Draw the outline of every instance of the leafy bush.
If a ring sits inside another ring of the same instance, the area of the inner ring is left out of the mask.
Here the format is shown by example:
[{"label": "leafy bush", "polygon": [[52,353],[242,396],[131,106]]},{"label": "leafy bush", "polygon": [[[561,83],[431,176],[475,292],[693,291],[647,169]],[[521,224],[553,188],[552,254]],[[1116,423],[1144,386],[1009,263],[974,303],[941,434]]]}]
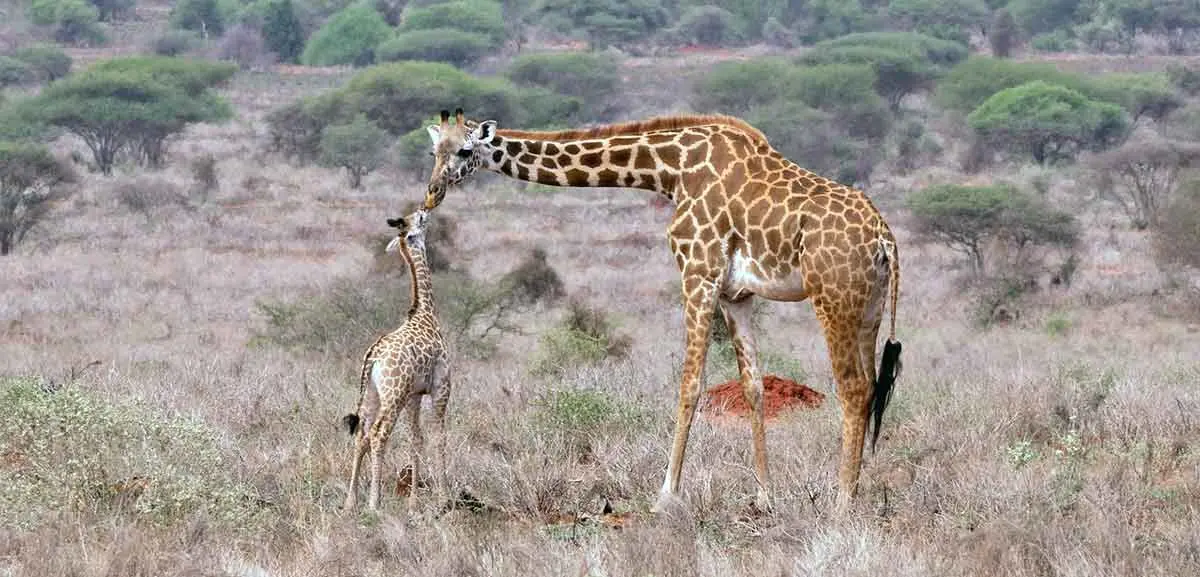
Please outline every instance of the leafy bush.
[{"label": "leafy bush", "polygon": [[1086,80],[1077,76],[1059,71],[1052,64],[1018,62],[981,56],[972,56],[952,69],[938,82],[936,93],[937,100],[944,107],[969,113],[999,91],[1038,80],[1071,88],[1087,94],[1092,89]]},{"label": "leafy bush", "polygon": [[1138,230],[1158,223],[1163,217],[1181,177],[1186,171],[1200,166],[1200,144],[1151,139],[1130,142],[1119,148],[1097,156],[1089,160],[1088,167],[1100,195],[1119,204]]},{"label": "leafy bush", "polygon": [[216,430],[192,418],[164,416],[141,404],[129,401],[109,402],[70,384],[52,391],[27,378],[0,380],[0,405],[5,406],[6,416],[0,423],[0,453],[16,463],[17,470],[0,485],[0,523],[6,527],[27,529],[60,522],[65,512],[110,514],[117,511],[156,524],[171,524],[200,515],[219,526],[248,529],[256,526],[264,507],[252,488],[227,474],[237,466],[223,451],[224,441]]},{"label": "leafy bush", "polygon": [[906,201],[918,233],[933,241],[942,243],[968,257],[975,273],[986,272],[986,251],[993,241],[1001,241],[1014,250],[1012,265],[1023,264],[1026,249],[1041,245],[1070,248],[1079,240],[1078,224],[1072,214],[1053,208],[1044,200],[1009,185],[980,186],[936,185],[911,194]]},{"label": "leafy bush", "polygon": [[386,159],[389,135],[367,119],[364,115],[360,114],[347,124],[337,124],[326,127],[322,132],[320,143],[321,152],[320,161],[325,166],[343,168],[347,171],[351,188],[359,189],[363,177],[383,165]]},{"label": "leafy bush", "polygon": [[846,35],[821,42],[819,46],[823,48],[838,48],[854,46],[859,47],[863,46],[906,53],[923,55],[927,62],[940,69],[953,67],[968,58],[968,51],[966,46],[960,43],[913,32],[865,32]]},{"label": "leafy bush", "polygon": [[517,301],[526,305],[532,305],[541,302],[552,304],[566,295],[563,283],[556,270],[548,264],[546,251],[538,247],[533,249],[517,267],[501,278],[500,283],[508,287],[512,292]]},{"label": "leafy bush", "polygon": [[1144,117],[1156,121],[1160,121],[1183,105],[1183,100],[1175,94],[1166,76],[1162,74],[1110,74],[1092,79],[1094,98],[1120,105],[1128,112],[1133,123]]},{"label": "leafy bush", "polygon": [[1127,120],[1120,108],[1114,105],[1092,100],[1072,89],[1039,81],[1035,81],[1001,91],[987,100],[967,117],[968,124],[982,137],[992,143],[1008,149],[1030,154],[1038,164],[1071,157],[1077,149],[1104,149],[1114,144],[1125,135]]},{"label": "leafy bush", "polygon": [[302,98],[272,111],[266,117],[271,150],[281,153],[286,157],[295,159],[300,162],[314,161],[319,156],[321,133],[325,126],[341,121],[347,121],[353,117],[341,94],[335,92],[323,95]]},{"label": "leafy bush", "polygon": [[61,185],[74,181],[74,175],[69,166],[59,161],[42,145],[0,141],[0,256],[9,254],[15,246],[23,240],[28,232],[45,219],[55,202],[64,197],[65,191]]},{"label": "leafy bush", "polygon": [[204,37],[219,37],[224,33],[226,26],[225,16],[217,0],[180,0],[173,6],[170,16],[170,24],[175,28],[194,31]]},{"label": "leafy bush", "polygon": [[1166,206],[1161,218],[1152,230],[1157,258],[1160,263],[1168,267],[1188,267],[1200,271],[1200,181],[1193,180],[1184,184]]},{"label": "leafy bush", "polygon": [[1030,39],[1030,46],[1035,50],[1042,52],[1070,52],[1076,50],[1076,41],[1065,31],[1060,30],[1050,33],[1037,35]]},{"label": "leafy bush", "polygon": [[274,62],[273,53],[269,51],[258,27],[253,26],[246,23],[241,23],[228,30],[219,43],[217,52],[219,59],[237,63],[241,69],[258,69],[268,66]]},{"label": "leafy bush", "polygon": [[112,22],[123,19],[132,13],[137,0],[90,0],[92,4],[97,7],[99,21]]},{"label": "leafy bush", "polygon": [[892,110],[898,110],[901,102],[905,96],[930,86],[935,75],[934,68],[921,60],[917,54],[869,46],[848,46],[824,47],[818,44],[811,50],[803,54],[799,60],[803,64],[812,65],[848,64],[869,66],[875,74],[875,91],[887,100]]},{"label": "leafy bush", "polygon": [[786,157],[819,174],[824,174],[843,182],[860,182],[870,174],[859,174],[864,168],[859,161],[868,156],[865,142],[848,137],[832,115],[812,108],[798,102],[779,102],[754,108],[746,112],[742,117],[748,122],[762,130],[773,147]]},{"label": "leafy bush", "polygon": [[791,79],[795,74],[795,67],[783,60],[763,58],[740,62],[722,62],[714,66],[697,81],[693,93],[692,104],[698,111],[718,111],[741,116],[753,108],[772,104],[779,100],[786,100],[785,93],[790,89]]},{"label": "leafy bush", "polygon": [[767,45],[782,48],[789,49],[795,47],[798,43],[798,39],[795,33],[772,16],[766,22],[763,26],[762,33],[763,40]]},{"label": "leafy bush", "polygon": [[1015,20],[1009,10],[1002,8],[994,13],[989,27],[987,36],[993,56],[997,58],[1008,58],[1017,42],[1017,32]]},{"label": "leafy bush", "polygon": [[313,66],[326,66],[343,65],[366,66],[375,61],[374,50],[378,45],[392,36],[392,30],[383,19],[381,15],[370,6],[365,4],[355,4],[340,11],[328,20],[311,38],[303,51],[300,59],[303,64]]},{"label": "leafy bush", "polygon": [[281,62],[296,62],[304,49],[306,37],[304,28],[297,15],[292,0],[269,0],[265,6],[262,25],[262,36],[268,48],[275,53]]},{"label": "leafy bush", "polygon": [[1169,63],[1166,67],[1166,74],[1171,84],[1179,90],[1191,96],[1200,95],[1200,68],[1174,63]]},{"label": "leafy bush", "polygon": [[621,85],[619,64],[614,58],[588,53],[543,53],[539,54],[524,54],[515,59],[504,74],[517,86],[530,86],[543,87],[558,93],[579,99],[585,107],[584,118],[571,120],[594,120],[604,118],[611,110]]},{"label": "leafy bush", "polygon": [[265,319],[265,327],[255,333],[251,344],[268,344],[288,349],[326,354],[344,358],[349,358],[361,353],[375,337],[398,327],[406,317],[410,303],[406,284],[402,287],[376,282],[364,282],[360,279],[344,279],[336,282],[322,293],[290,302],[264,300],[256,303],[257,310]]},{"label": "leafy bush", "polygon": [[939,38],[966,44],[969,39],[969,31],[982,28],[989,15],[988,9],[982,0],[891,0],[886,7],[892,22],[904,28]]},{"label": "leafy bush", "polygon": [[1089,14],[1078,10],[1081,0],[1012,0],[1007,5],[1018,25],[1028,38],[1061,29],[1069,29],[1071,25],[1087,19]]},{"label": "leafy bush", "polygon": [[606,313],[573,301],[566,316],[556,327],[545,333],[539,341],[538,356],[531,370],[534,374],[544,376],[561,376],[570,370],[583,366],[596,363],[607,358],[621,358],[627,354],[632,343],[628,336],[616,336]]},{"label": "leafy bush", "polygon": [[409,8],[399,28],[401,32],[453,29],[485,37],[479,41],[495,45],[502,43],[506,36],[506,29],[503,17],[503,8],[500,2],[493,0],[455,0],[421,7]]},{"label": "leafy bush", "polygon": [[393,135],[401,135],[424,125],[436,111],[446,108],[448,103],[456,103],[476,118],[514,119],[513,125],[521,125],[514,90],[509,83],[496,79],[474,77],[447,64],[422,62],[401,62],[374,66],[355,75],[343,90],[343,97],[352,107],[355,112],[360,112]]},{"label": "leafy bush", "polygon": [[34,81],[37,76],[31,66],[27,63],[12,57],[0,55],[0,88],[28,83]]},{"label": "leafy bush", "polygon": [[666,27],[670,20],[670,13],[660,0],[607,0],[603,2],[579,2],[575,0],[548,0],[538,5],[530,17],[562,23],[564,31],[574,29],[586,34],[592,49],[597,50],[613,45],[621,46],[647,38],[656,31]]},{"label": "leafy bush", "polygon": [[720,7],[711,5],[691,6],[685,10],[676,24],[668,31],[668,35],[678,42],[684,44],[694,44],[714,46],[726,46],[739,42],[746,36],[742,23],[734,14]]},{"label": "leafy bush", "polygon": [[197,33],[193,31],[179,29],[177,30],[170,30],[164,33],[153,41],[151,49],[155,55],[170,57],[180,56],[189,52],[199,46],[201,42]]},{"label": "leafy bush", "polygon": [[611,393],[594,389],[576,388],[556,389],[540,394],[534,403],[535,410],[534,424],[545,430],[570,435],[593,435],[606,428],[616,433],[626,434],[644,429],[652,423],[651,414],[642,405],[614,397]]},{"label": "leafy bush", "polygon": [[103,29],[98,25],[99,13],[95,6],[84,0],[33,0],[29,7],[29,16],[33,23],[42,26],[55,26],[54,40],[63,43],[96,45],[103,44],[106,39]]},{"label": "leafy bush", "polygon": [[[591,112],[583,100],[577,97],[564,95],[547,88],[536,86],[517,87],[515,95],[517,106],[522,112],[522,126],[532,129],[562,129],[582,123],[594,121],[601,115]],[[425,143],[430,142],[426,136]]]},{"label": "leafy bush", "polygon": [[45,82],[50,82],[66,76],[71,71],[72,59],[57,46],[46,44],[37,44],[14,50],[9,56],[28,65],[35,75],[38,81]]},{"label": "leafy bush", "polygon": [[376,59],[380,62],[388,62],[402,60],[418,60],[449,63],[458,67],[467,67],[475,63],[493,49],[490,42],[476,34],[446,27],[445,29],[427,29],[403,32],[380,44],[376,49]]}]

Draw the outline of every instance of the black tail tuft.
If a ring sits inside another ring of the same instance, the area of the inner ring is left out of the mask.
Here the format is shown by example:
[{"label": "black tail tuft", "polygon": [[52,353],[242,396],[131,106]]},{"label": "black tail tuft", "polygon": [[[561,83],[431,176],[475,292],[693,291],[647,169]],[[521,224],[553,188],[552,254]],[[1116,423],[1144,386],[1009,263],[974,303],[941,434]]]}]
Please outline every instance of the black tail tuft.
[{"label": "black tail tuft", "polygon": [[880,432],[883,414],[889,403],[892,391],[902,368],[900,357],[902,347],[899,341],[888,340],[885,344],[877,379],[874,385],[874,397],[872,406],[873,428],[871,448],[874,454],[876,445]]},{"label": "black tail tuft", "polygon": [[349,414],[343,417],[342,422],[350,434],[353,435],[357,432],[360,424],[360,420],[357,414]]}]

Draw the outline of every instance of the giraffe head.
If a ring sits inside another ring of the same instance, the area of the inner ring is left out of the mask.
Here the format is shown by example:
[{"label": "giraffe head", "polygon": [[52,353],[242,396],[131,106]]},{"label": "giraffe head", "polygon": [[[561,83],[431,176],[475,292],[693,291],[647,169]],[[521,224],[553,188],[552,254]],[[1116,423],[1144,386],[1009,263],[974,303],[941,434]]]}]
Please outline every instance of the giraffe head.
[{"label": "giraffe head", "polygon": [[461,182],[473,174],[492,153],[492,142],[496,132],[496,122],[492,120],[477,123],[464,120],[462,108],[455,110],[453,124],[450,120],[450,113],[446,109],[440,112],[440,125],[431,125],[426,128],[432,140],[432,149],[431,154],[434,158],[434,164],[424,205],[425,209],[433,209],[441,203],[448,188]]},{"label": "giraffe head", "polygon": [[385,249],[389,253],[394,252],[402,248],[402,243],[411,250],[424,252],[425,248],[425,236],[430,212],[424,209],[419,209],[407,216],[387,219],[387,225],[396,228],[398,232],[397,237],[392,240]]}]

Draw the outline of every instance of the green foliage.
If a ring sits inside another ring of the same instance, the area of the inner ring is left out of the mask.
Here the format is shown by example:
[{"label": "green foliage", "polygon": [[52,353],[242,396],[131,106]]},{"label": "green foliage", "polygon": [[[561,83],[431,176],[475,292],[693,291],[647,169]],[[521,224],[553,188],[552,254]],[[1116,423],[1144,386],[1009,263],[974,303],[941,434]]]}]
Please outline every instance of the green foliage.
[{"label": "green foliage", "polygon": [[1086,82],[1081,78],[1059,71],[1052,64],[1018,62],[981,56],[971,56],[948,72],[937,84],[936,97],[941,106],[964,112],[972,111],[993,95],[1005,89],[1038,80],[1077,89],[1084,88]]},{"label": "green foliage", "polygon": [[1067,32],[1062,30],[1058,30],[1053,32],[1037,35],[1030,39],[1030,45],[1033,49],[1042,52],[1070,52],[1076,50],[1077,46],[1076,40]]},{"label": "green foliage", "polygon": [[607,358],[620,358],[626,355],[631,345],[629,337],[616,335],[607,313],[573,301],[563,320],[555,327],[543,335],[539,341],[538,355],[531,369],[534,375],[560,377],[572,370],[597,363]]},{"label": "green foliage", "polygon": [[740,116],[755,107],[768,105],[780,100],[787,100],[785,92],[789,91],[796,68],[784,60],[763,58],[740,62],[725,62],[715,65],[697,82],[693,92],[692,104],[698,111],[718,111]]},{"label": "green foliage", "polygon": [[236,68],[225,64],[160,57],[133,57],[103,61],[80,73],[74,74],[49,85],[37,98],[26,103],[30,116],[77,135],[92,151],[96,167],[105,174],[110,174],[118,152],[127,148],[140,160],[154,166],[162,162],[167,138],[194,123],[220,121],[232,115],[228,103],[207,89],[228,79]]},{"label": "green foliage", "polygon": [[1123,112],[1118,106],[1089,99],[1078,91],[1041,81],[1035,81],[1001,91],[989,98],[967,117],[968,124],[985,140],[1007,149],[1031,154],[1035,162],[1040,164],[1071,157],[1077,149],[1103,149],[1115,144],[1125,135],[1128,122]]},{"label": "green foliage", "polygon": [[90,0],[92,4],[96,6],[99,20],[106,22],[114,22],[125,18],[132,13],[137,0]]},{"label": "green foliage", "polygon": [[842,182],[856,182],[868,175],[859,173],[865,168],[859,162],[866,157],[867,143],[846,137],[831,114],[817,110],[798,102],[776,102],[747,110],[743,116],[746,121],[759,128],[768,138],[772,146],[787,158],[804,163],[805,167],[820,174],[825,174]]},{"label": "green foliage", "polygon": [[729,11],[716,5],[691,6],[685,10],[676,24],[668,33],[677,43],[715,46],[727,46],[739,42],[746,36],[742,21]]},{"label": "green foliage", "polygon": [[1055,209],[1043,199],[1009,185],[988,186],[936,185],[911,194],[906,201],[918,233],[962,253],[970,259],[973,271],[980,274],[986,270],[985,251],[994,240],[1006,242],[1014,249],[1016,262],[1020,263],[1023,250],[1041,245],[1071,248],[1079,239],[1078,223],[1071,214]]},{"label": "green foliage", "polygon": [[557,272],[547,261],[547,254],[542,248],[536,247],[524,258],[518,266],[501,278],[500,284],[508,287],[512,292],[515,298],[522,304],[531,305],[543,302],[550,304],[555,303],[566,295],[563,283]]},{"label": "green foliage", "polygon": [[222,11],[217,0],[180,0],[173,6],[170,16],[170,24],[175,28],[193,31],[207,37],[219,37],[224,33],[226,26],[225,15]]},{"label": "green foliage", "polygon": [[293,350],[318,353],[347,358],[359,354],[379,335],[398,327],[407,316],[410,300],[407,281],[400,285],[391,283],[365,282],[361,279],[344,279],[336,282],[322,293],[290,302],[265,300],[256,303],[257,312],[266,319],[264,328],[256,331],[251,343],[257,345],[267,344]]},{"label": "green foliage", "polygon": [[539,54],[524,54],[515,59],[505,73],[506,77],[519,86],[542,87],[578,99],[583,103],[582,118],[566,117],[562,119],[572,122],[602,119],[609,113],[620,89],[620,78],[619,63],[612,58],[588,53],[543,53]]},{"label": "green foliage", "polygon": [[23,240],[27,233],[44,220],[56,201],[63,198],[64,192],[60,185],[74,180],[74,176],[67,165],[58,161],[45,147],[39,144],[0,141],[0,256],[9,254],[14,247]]},{"label": "green foliage", "polygon": [[262,35],[268,48],[277,55],[281,62],[297,62],[304,48],[306,38],[305,31],[297,15],[292,0],[269,0],[264,7],[262,27]]},{"label": "green foliage", "polygon": [[887,100],[892,110],[899,110],[900,104],[904,97],[930,86],[936,74],[935,69],[914,52],[892,50],[870,46],[843,46],[829,47],[818,44],[811,50],[804,53],[800,58],[801,63],[811,65],[846,64],[869,66],[873,70],[875,78],[875,91]]},{"label": "green foliage", "polygon": [[367,119],[365,115],[359,114],[350,123],[327,126],[322,132],[320,143],[321,154],[320,161],[325,166],[343,168],[347,171],[351,188],[359,189],[363,177],[383,165],[385,161],[388,147],[389,135]]},{"label": "green foliage", "polygon": [[264,508],[253,488],[231,477],[228,472],[236,468],[233,459],[224,453],[222,435],[201,421],[191,418],[163,415],[135,401],[112,402],[70,384],[59,388],[46,387],[27,379],[0,380],[0,405],[5,407],[6,417],[0,423],[0,453],[17,463],[0,474],[0,524],[11,529],[29,529],[60,522],[64,513],[125,514],[150,523],[169,525],[200,516],[217,525],[241,530],[256,527]]},{"label": "green foliage", "polygon": [[320,155],[320,140],[322,131],[327,125],[343,121],[349,121],[353,116],[340,91],[327,94],[302,98],[270,112],[266,118],[271,149],[300,162],[314,161]]},{"label": "green foliage", "polygon": [[1183,106],[1184,102],[1173,90],[1166,75],[1155,73],[1148,74],[1110,74],[1092,79],[1094,98],[1120,105],[1126,110],[1134,123],[1144,117],[1158,122]]},{"label": "green foliage", "polygon": [[617,398],[607,391],[584,388],[551,389],[540,395],[534,403],[535,410],[534,423],[545,430],[573,435],[590,435],[607,428],[615,432],[625,434],[644,429],[652,423],[651,414],[641,405]]},{"label": "green foliage", "polygon": [[151,49],[155,55],[170,57],[181,56],[200,46],[201,41],[197,33],[190,30],[174,29],[165,32],[153,41]]},{"label": "green foliage", "polygon": [[1200,95],[1200,68],[1176,63],[1169,63],[1166,68],[1166,74],[1171,84],[1179,90],[1191,96]]},{"label": "green foliage", "polygon": [[106,38],[102,28],[98,25],[99,13],[95,6],[84,0],[32,0],[28,10],[31,21],[39,26],[51,26],[55,28],[54,37],[57,42],[73,44],[98,45],[104,43]]},{"label": "green foliage", "polygon": [[332,17],[311,37],[300,58],[303,64],[313,66],[325,66],[344,65],[367,66],[375,60],[374,50],[378,45],[392,36],[392,29],[374,8],[366,4],[355,4],[340,11]]},{"label": "green foliage", "polygon": [[603,0],[592,2],[581,2],[577,0],[543,0],[535,10],[533,16],[560,22],[571,28],[585,33],[593,49],[601,49],[611,45],[619,46],[641,40],[666,26],[670,19],[670,13],[660,0]]},{"label": "green foliage", "polygon": [[868,31],[879,28],[872,10],[867,9],[861,0],[810,0],[805,21],[801,27],[801,35],[803,40],[810,43]]},{"label": "green foliage", "polygon": [[1084,3],[1080,0],[1012,0],[1007,6],[1021,30],[1029,37],[1062,29],[1068,29],[1071,25],[1086,20],[1088,15],[1079,10],[1080,5]]},{"label": "green foliage", "polygon": [[[510,84],[498,79],[474,77],[447,64],[422,62],[398,62],[371,67],[357,74],[343,90],[344,98],[355,111],[365,113],[368,118],[393,135],[402,135],[429,122],[431,115],[453,103],[469,111],[474,118],[512,119],[518,117],[514,90]],[[515,119],[512,124],[520,125]]]},{"label": "green foliage", "polygon": [[493,0],[455,0],[421,7],[413,7],[407,11],[399,28],[401,32],[453,29],[479,36],[478,42],[485,45],[496,46],[503,42],[506,36],[506,30],[501,2]]},{"label": "green foliage", "polygon": [[477,34],[456,29],[445,28],[443,29],[425,29],[399,33],[394,37],[380,44],[376,49],[376,59],[380,62],[388,62],[402,60],[417,60],[448,63],[460,67],[467,67],[472,65],[492,50],[491,42]]},{"label": "green foliage", "polygon": [[71,70],[72,60],[61,48],[48,44],[36,44],[14,50],[9,56],[28,65],[38,81],[43,82],[50,82],[66,76]]},{"label": "green foliage", "polygon": [[888,14],[892,22],[904,28],[939,38],[967,44],[970,31],[982,28],[989,15],[987,7],[982,0],[891,0],[887,7]]},{"label": "green foliage", "polygon": [[36,74],[30,65],[23,61],[7,56],[0,55],[0,88],[29,83],[36,79]]},{"label": "green foliage", "polygon": [[949,68],[967,59],[968,55],[967,47],[961,43],[912,32],[866,32],[850,34],[821,42],[816,46],[826,49],[849,47],[868,47],[910,54],[923,55],[923,60],[940,69]]},{"label": "green foliage", "polygon": [[595,121],[600,114],[591,112],[582,99],[574,96],[568,96],[540,86],[519,86],[516,91],[516,102],[522,113],[523,122],[522,126],[531,129],[560,129],[586,122]]}]

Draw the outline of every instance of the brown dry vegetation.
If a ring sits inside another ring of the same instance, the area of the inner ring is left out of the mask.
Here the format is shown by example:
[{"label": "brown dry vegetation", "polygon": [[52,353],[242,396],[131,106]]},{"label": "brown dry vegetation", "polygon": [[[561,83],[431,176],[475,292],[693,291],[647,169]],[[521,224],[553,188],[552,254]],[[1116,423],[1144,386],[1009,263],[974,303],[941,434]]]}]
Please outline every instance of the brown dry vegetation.
[{"label": "brown dry vegetation", "polygon": [[[873,191],[899,235],[903,268],[899,323],[906,361],[877,453],[866,461],[861,494],[850,517],[832,518],[839,433],[837,402],[783,415],[767,429],[777,511],[753,516],[749,430],[698,417],[684,473],[685,512],[656,518],[644,514],[660,485],[671,433],[684,329],[677,295],[662,295],[678,278],[662,234],[670,212],[637,191],[526,191],[520,183],[491,179],[455,192],[435,217],[457,222],[453,263],[476,278],[495,282],[540,246],[571,297],[601,309],[632,343],[626,355],[543,379],[530,375],[540,335],[557,323],[562,309],[526,308],[487,360],[457,354],[449,431],[450,478],[458,501],[450,512],[427,490],[411,521],[394,495],[380,515],[342,513],[350,442],[337,426],[356,400],[358,359],[285,350],[255,340],[265,321],[255,303],[314,299],[339,282],[384,283],[399,302],[409,297],[403,279],[373,274],[372,241],[388,231],[383,221],[423,194],[420,176],[383,169],[350,192],[336,171],[291,166],[263,152],[262,113],[301,94],[341,83],[344,75],[242,73],[227,92],[240,115],[234,124],[190,130],[167,169],[146,175],[83,175],[79,192],[0,267],[0,374],[38,384],[46,398],[74,395],[116,408],[138,403],[141,419],[170,425],[164,436],[184,439],[151,461],[110,437],[41,430],[21,432],[48,441],[55,471],[78,471],[65,438],[96,463],[82,482],[63,474],[55,486],[86,488],[75,501],[12,492],[39,468],[20,449],[0,453],[0,504],[37,520],[0,524],[0,575],[127,576],[150,575],[320,576],[377,575],[1200,575],[1200,331],[1153,262],[1148,233],[1130,231],[1112,206],[1075,202],[1085,233],[1074,283],[1035,295],[1015,322],[981,331],[974,323],[959,260],[945,249],[915,244],[899,208],[902,192],[951,173],[944,165],[903,177],[878,176]],[[771,303],[761,318],[761,349],[802,366],[808,384],[834,398],[824,341],[810,306]],[[187,161],[212,153],[220,183],[204,203],[187,197],[193,181]],[[1044,179],[1061,203],[1075,195],[1073,173],[1039,171],[1007,178]],[[178,498],[180,487],[194,487],[195,503],[180,516],[157,504]],[[594,522],[605,503],[632,515],[620,529]],[[406,453],[401,429],[388,455],[397,469]]]}]

